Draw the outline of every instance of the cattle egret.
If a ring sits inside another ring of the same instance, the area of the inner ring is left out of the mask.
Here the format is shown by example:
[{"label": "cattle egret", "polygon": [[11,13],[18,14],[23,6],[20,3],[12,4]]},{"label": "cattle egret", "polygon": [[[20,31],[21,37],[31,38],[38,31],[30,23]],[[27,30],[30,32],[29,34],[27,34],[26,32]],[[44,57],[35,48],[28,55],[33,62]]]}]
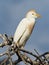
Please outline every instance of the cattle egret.
[{"label": "cattle egret", "polygon": [[21,20],[15,32],[14,37],[14,41],[16,45],[20,48],[24,48],[25,45],[27,40],[28,40],[34,28],[36,20],[35,22],[35,19],[40,17],[40,15],[35,12],[37,11],[33,10],[30,10],[26,15],[26,17]]}]

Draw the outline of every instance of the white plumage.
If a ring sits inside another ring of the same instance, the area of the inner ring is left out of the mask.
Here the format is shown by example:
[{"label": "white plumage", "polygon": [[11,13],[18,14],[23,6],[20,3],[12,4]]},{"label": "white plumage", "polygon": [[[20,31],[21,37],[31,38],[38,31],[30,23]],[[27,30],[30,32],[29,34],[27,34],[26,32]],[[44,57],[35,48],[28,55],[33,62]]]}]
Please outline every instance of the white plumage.
[{"label": "white plumage", "polygon": [[25,18],[22,19],[22,22],[21,20],[15,32],[14,37],[14,41],[17,46],[21,48],[23,48],[25,46],[26,42],[30,36],[34,27],[35,23],[35,18],[39,17],[41,15],[37,14],[34,10],[32,10],[28,12]]}]

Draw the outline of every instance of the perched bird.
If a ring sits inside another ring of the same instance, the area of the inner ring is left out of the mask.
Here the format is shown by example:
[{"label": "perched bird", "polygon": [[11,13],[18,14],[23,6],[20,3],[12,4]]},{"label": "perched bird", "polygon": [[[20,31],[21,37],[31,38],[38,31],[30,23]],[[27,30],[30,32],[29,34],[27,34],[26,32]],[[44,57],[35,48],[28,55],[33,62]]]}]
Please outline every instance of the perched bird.
[{"label": "perched bird", "polygon": [[14,41],[16,45],[20,48],[23,48],[25,46],[26,42],[29,38],[34,28],[36,20],[35,22],[36,17],[37,18],[41,16],[35,12],[37,11],[33,10],[30,10],[26,15],[26,17],[21,20],[15,32],[14,37]]}]

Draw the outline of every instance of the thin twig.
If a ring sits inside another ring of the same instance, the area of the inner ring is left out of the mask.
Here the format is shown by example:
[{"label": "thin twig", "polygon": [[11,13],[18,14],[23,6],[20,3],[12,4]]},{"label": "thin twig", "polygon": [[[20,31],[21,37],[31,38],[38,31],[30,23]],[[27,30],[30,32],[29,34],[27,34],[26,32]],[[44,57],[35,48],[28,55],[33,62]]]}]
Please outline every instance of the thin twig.
[{"label": "thin twig", "polygon": [[27,51],[23,49],[18,48],[18,50],[19,50],[23,52],[27,53],[33,56],[39,60],[42,65],[43,65],[43,64],[40,58],[36,55],[31,52]]}]

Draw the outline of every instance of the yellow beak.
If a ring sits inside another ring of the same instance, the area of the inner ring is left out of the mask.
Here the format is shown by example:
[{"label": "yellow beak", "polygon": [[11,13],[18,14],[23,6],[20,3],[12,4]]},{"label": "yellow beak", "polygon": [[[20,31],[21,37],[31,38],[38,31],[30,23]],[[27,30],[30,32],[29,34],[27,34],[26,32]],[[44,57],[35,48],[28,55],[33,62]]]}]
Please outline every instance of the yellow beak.
[{"label": "yellow beak", "polygon": [[41,16],[40,14],[36,14],[36,15],[39,19]]}]

